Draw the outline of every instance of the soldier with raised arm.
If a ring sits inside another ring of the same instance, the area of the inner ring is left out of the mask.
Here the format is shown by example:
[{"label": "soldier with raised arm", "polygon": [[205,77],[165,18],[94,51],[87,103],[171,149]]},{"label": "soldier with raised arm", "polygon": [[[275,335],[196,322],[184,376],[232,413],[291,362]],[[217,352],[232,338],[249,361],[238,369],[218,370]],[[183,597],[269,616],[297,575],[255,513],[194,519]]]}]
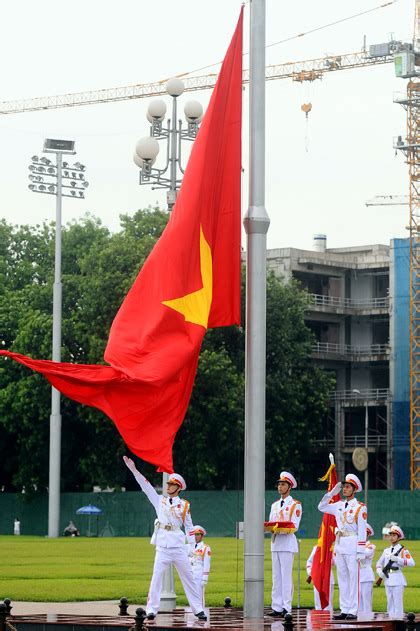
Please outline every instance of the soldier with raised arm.
[{"label": "soldier with raised arm", "polygon": [[[353,474],[348,474],[343,485],[340,481],[332,490],[324,495],[317,508],[322,512],[335,515],[337,526],[335,548],[335,560],[339,590],[339,598],[341,613],[333,618],[352,620],[357,619],[358,605],[359,575],[359,562],[365,560],[367,512],[366,506],[355,499],[355,493],[362,491],[362,485],[358,477]],[[334,496],[342,491],[344,497],[341,501],[330,503]]]},{"label": "soldier with raised arm", "polygon": [[194,536],[189,534],[194,529],[190,513],[189,502],[179,497],[180,491],[186,489],[185,479],[181,475],[174,473],[169,476],[167,484],[167,497],[158,494],[149,482],[137,469],[132,459],[124,456],[124,462],[133,474],[140,487],[156,510],[155,530],[150,543],[156,546],[156,553],[152,577],[149,590],[146,609],[147,618],[153,621],[159,609],[164,573],[171,563],[176,567],[192,611],[199,620],[208,620],[202,608],[202,600],[194,579],[188,555],[187,537],[190,544],[194,542]]}]

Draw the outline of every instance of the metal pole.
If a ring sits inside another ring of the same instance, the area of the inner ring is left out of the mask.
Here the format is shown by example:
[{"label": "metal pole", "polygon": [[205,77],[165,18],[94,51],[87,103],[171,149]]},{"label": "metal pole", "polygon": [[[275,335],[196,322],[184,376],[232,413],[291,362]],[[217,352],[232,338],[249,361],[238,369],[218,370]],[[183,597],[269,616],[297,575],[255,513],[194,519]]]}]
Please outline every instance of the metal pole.
[{"label": "metal pole", "polygon": [[[60,480],[61,458],[61,424],[60,395],[59,391],[52,387],[50,425],[49,477],[49,502],[48,525],[48,536],[56,539],[59,535],[60,509]],[[53,290],[53,323],[52,346],[52,361],[61,362],[61,337],[62,303],[61,264],[61,226],[62,204],[62,153],[56,153],[57,177],[55,244],[55,274]]]},{"label": "metal pole", "polygon": [[[170,144],[170,187],[167,196],[168,210],[171,212],[176,200],[177,150],[177,97],[173,97],[172,117],[169,142]],[[174,574],[173,567],[171,564],[163,575],[163,585],[161,594],[160,611],[167,612],[174,610],[176,607],[176,596],[174,584]],[[166,489],[168,477],[168,473],[163,473],[162,480],[162,494],[166,496]]]},{"label": "metal pole", "polygon": [[369,462],[368,439],[369,418],[368,413],[368,402],[366,399],[365,406],[365,446],[367,453],[368,458],[367,459],[367,466],[365,472],[364,487],[365,485],[365,496],[364,496],[366,507],[368,504],[368,478]]},{"label": "metal pole", "polygon": [[[163,578],[163,583],[160,602],[159,611],[164,612],[168,612],[173,611],[176,607],[176,595],[174,585],[174,578],[173,567],[171,564],[164,573]],[[162,492],[165,497],[167,494],[167,488],[168,474],[163,472],[162,479]]]},{"label": "metal pole", "polygon": [[245,402],[245,429],[244,516],[245,520],[244,537],[244,616],[248,618],[262,618],[264,607],[264,544],[263,525],[265,510],[265,373],[266,351],[266,236],[269,225],[269,218],[264,205],[265,201],[265,0],[254,0],[251,4],[250,47],[250,151],[249,206],[244,218],[244,225],[247,237],[246,348],[245,371],[246,379]]},{"label": "metal pole", "polygon": [[298,547],[298,557],[297,578],[298,587],[297,602],[297,608],[300,609],[301,603],[301,583],[300,579],[301,567],[301,539],[297,539]]},{"label": "metal pole", "polygon": [[169,143],[170,141],[170,183],[169,190],[167,194],[168,209],[171,211],[176,201],[177,193],[176,182],[177,184],[177,159],[178,161],[177,152],[177,97],[173,96],[172,118]]}]

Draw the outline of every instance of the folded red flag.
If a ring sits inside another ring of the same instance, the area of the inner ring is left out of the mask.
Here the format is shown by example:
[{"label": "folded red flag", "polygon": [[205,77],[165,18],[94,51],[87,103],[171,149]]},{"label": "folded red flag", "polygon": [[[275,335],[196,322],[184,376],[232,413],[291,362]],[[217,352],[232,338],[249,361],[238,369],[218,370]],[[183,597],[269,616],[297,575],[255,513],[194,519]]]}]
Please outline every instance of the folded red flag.
[{"label": "folded red flag", "polygon": [[78,402],[99,408],[113,420],[130,450],[141,458],[158,466],[159,471],[173,472],[172,449],[174,439],[186,413],[194,381],[202,339],[207,328],[240,323],[240,217],[241,133],[242,99],[242,31],[243,13],[242,9],[239,20],[189,160],[180,192],[168,224],[127,295],[112,324],[104,359],[111,365],[76,365],[35,359],[6,351],[0,352],[42,374],[62,393]]},{"label": "folded red flag", "polygon": [[[329,605],[330,591],[330,579],[333,551],[333,547],[335,540],[335,535],[336,521],[335,516],[324,513],[322,523],[319,531],[317,549],[314,556],[311,574],[314,586],[318,590],[322,609],[325,609]],[[332,463],[326,474],[321,479],[322,482],[328,480],[328,492],[337,484],[337,476],[335,464]],[[337,494],[333,498],[330,503],[339,501],[341,495]]]}]

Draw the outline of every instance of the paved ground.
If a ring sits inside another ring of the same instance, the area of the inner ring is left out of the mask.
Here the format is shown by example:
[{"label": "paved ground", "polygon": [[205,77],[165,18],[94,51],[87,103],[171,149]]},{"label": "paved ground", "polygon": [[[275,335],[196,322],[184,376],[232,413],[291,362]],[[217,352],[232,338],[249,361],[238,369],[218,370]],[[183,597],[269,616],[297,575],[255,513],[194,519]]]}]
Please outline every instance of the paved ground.
[{"label": "paved ground", "polygon": [[[13,601],[12,615],[50,614],[48,613],[83,615],[92,615],[117,616],[119,613],[118,600],[113,601],[100,601],[78,602],[57,602],[53,603],[35,602]],[[135,611],[137,607],[141,606],[145,607],[145,605],[135,604],[130,603],[128,611],[129,615],[135,615]]]}]

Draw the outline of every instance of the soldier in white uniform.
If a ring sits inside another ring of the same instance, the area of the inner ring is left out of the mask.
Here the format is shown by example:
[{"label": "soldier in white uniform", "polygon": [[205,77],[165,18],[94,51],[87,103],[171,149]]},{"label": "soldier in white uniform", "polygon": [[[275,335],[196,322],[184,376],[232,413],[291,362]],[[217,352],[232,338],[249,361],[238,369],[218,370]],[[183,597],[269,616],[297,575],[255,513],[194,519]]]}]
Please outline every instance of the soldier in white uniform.
[{"label": "soldier in white uniform", "polygon": [[[194,541],[193,535],[189,535],[193,528],[188,501],[179,498],[179,492],[186,489],[186,482],[180,474],[171,474],[168,479],[167,488],[167,497],[158,494],[149,482],[137,469],[132,459],[124,456],[124,462],[133,474],[140,487],[154,507],[157,515],[154,533],[150,543],[156,546],[156,553],[153,571],[146,608],[147,618],[153,621],[159,609],[164,571],[172,564],[176,567],[193,613],[201,620],[208,620],[202,608],[201,597],[196,585],[188,557],[188,550],[185,544],[187,534],[190,544]],[[184,526],[185,532],[181,529]]]},{"label": "soldier in white uniform", "polygon": [[197,588],[202,596],[202,607],[204,610],[205,604],[205,588],[207,584],[209,576],[211,563],[211,549],[209,545],[204,542],[204,538],[207,533],[205,529],[200,525],[196,525],[190,533],[194,535],[195,539],[195,544],[190,544],[190,548],[189,557],[194,576],[197,586]]},{"label": "soldier in white uniform", "polygon": [[384,580],[387,599],[387,610],[390,617],[401,619],[404,617],[403,595],[407,582],[402,570],[405,567],[414,566],[415,562],[410,553],[400,542],[404,537],[404,533],[399,526],[393,525],[390,529],[389,535],[391,546],[385,549],[378,561],[376,566],[376,570],[379,577]]},{"label": "soldier in white uniform", "polygon": [[[284,534],[272,534],[271,550],[272,560],[272,610],[268,615],[274,617],[283,617],[287,613],[291,613],[293,590],[292,572],[294,556],[298,551],[296,536],[292,533]],[[302,507],[300,502],[292,498],[290,494],[291,489],[297,488],[297,482],[291,473],[283,471],[280,475],[277,485],[281,499],[272,504],[269,518],[270,522],[278,521],[287,522],[293,522],[295,529],[299,528],[302,512]]]},{"label": "soldier in white uniform", "polygon": [[[358,611],[361,613],[372,613],[372,607],[373,585],[375,579],[372,567],[372,562],[376,547],[374,544],[367,540],[363,553],[365,558],[360,561],[360,572],[359,576],[360,586],[360,594]],[[366,526],[367,539],[374,536],[374,530],[368,523]]]},{"label": "soldier in white uniform", "polygon": [[[308,578],[306,582],[310,583],[312,579],[311,575],[312,571],[313,560],[318,547],[319,546],[315,545],[312,550],[310,555],[307,560],[306,565],[306,570]],[[333,572],[331,566],[330,579],[330,586],[329,603],[325,610],[332,612],[333,610],[333,605],[334,589],[335,581]],[[314,606],[315,610],[322,610],[319,593],[315,586],[313,587],[314,593]],[[333,555],[332,564],[334,563],[334,557]]]},{"label": "soldier in white uniform", "polygon": [[[341,613],[333,618],[353,620],[357,618],[358,605],[359,571],[359,562],[365,559],[365,555],[367,512],[365,505],[355,499],[355,493],[362,491],[362,485],[358,477],[353,474],[348,474],[343,485],[340,481],[330,492],[325,494],[318,506],[321,512],[334,515],[337,523],[336,540],[334,549],[336,557],[337,576],[339,589],[339,598]],[[338,492],[343,491],[344,500],[333,503],[329,503]]]}]

